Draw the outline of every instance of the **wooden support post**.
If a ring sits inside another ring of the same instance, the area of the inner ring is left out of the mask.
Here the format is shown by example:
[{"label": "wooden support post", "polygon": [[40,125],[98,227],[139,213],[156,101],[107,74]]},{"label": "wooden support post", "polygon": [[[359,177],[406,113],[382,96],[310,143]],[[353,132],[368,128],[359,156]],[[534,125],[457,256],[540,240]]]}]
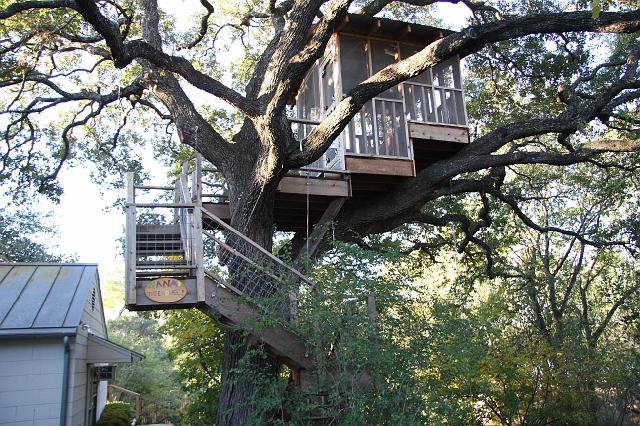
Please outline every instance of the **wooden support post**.
[{"label": "wooden support post", "polygon": [[195,160],[195,167],[192,182],[192,200],[195,205],[193,216],[193,230],[192,230],[194,249],[194,260],[196,268],[195,272],[196,278],[197,298],[198,302],[205,302],[206,298],[205,289],[205,281],[203,236],[202,201],[202,156],[197,154]]},{"label": "wooden support post", "polygon": [[125,257],[125,264],[126,269],[125,273],[126,289],[126,295],[125,299],[126,305],[136,305],[136,217],[135,194],[135,189],[134,174],[130,171],[127,175],[127,199],[126,208]]},{"label": "wooden support post", "polygon": [[193,189],[192,200],[195,204],[202,205],[202,155],[197,153],[195,161],[194,180],[192,184]]},{"label": "wooden support post", "polygon": [[197,300],[200,302],[205,302],[206,300],[204,276],[205,276],[203,255],[204,257],[203,248],[202,213],[201,205],[197,205],[193,210],[193,221],[191,235],[192,233],[193,253],[193,262],[196,267],[195,271]]},{"label": "wooden support post", "polygon": [[142,411],[141,408],[141,397],[140,395],[136,395],[135,398],[135,414],[136,418],[140,416]]},{"label": "wooden support post", "polygon": [[378,314],[376,306],[376,301],[375,296],[372,292],[367,295],[367,302],[368,318],[372,337],[377,338],[378,334]]}]

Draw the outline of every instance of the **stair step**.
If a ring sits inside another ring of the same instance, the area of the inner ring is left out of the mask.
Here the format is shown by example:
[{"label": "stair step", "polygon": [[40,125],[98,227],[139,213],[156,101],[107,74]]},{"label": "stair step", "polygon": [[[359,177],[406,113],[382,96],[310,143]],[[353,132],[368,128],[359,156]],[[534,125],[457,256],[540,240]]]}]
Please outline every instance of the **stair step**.
[{"label": "stair step", "polygon": [[158,268],[179,266],[188,267],[186,260],[161,260],[157,261],[145,260],[138,260],[136,263],[136,267],[154,267]]},{"label": "stair step", "polygon": [[136,234],[168,234],[166,233],[180,234],[180,228],[178,224],[172,224],[168,225],[166,224],[143,224],[141,225],[136,225]]},{"label": "stair step", "polygon": [[141,234],[136,234],[136,241],[176,241],[182,240],[180,234],[168,233],[145,233]]},{"label": "stair step", "polygon": [[178,277],[184,278],[188,278],[192,276],[191,271],[187,269],[174,269],[170,270],[140,270],[136,271],[136,278],[143,278],[163,276]]},{"label": "stair step", "polygon": [[136,251],[145,250],[181,250],[182,246],[181,242],[177,241],[145,241],[141,242],[139,240],[136,244]]}]

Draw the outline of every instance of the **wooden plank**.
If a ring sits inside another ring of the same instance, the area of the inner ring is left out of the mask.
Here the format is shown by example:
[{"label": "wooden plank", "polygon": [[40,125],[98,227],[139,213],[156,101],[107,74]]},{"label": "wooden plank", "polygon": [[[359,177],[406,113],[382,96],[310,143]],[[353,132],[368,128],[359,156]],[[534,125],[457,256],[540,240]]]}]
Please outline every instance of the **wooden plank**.
[{"label": "wooden plank", "polygon": [[353,173],[369,174],[376,175],[405,176],[414,176],[413,161],[409,159],[397,159],[355,156],[351,156],[345,155],[345,160],[346,168]]},{"label": "wooden plank", "polygon": [[469,143],[469,132],[467,128],[442,125],[408,122],[410,138],[452,142],[465,143]]},{"label": "wooden plank", "polygon": [[279,182],[278,191],[285,193],[296,194],[304,194],[335,197],[349,197],[349,182],[341,180],[329,179],[322,179],[299,176],[286,176]]},{"label": "wooden plank", "polygon": [[224,220],[230,220],[230,208],[229,204],[209,203],[203,203],[203,208],[214,215]]},{"label": "wooden plank", "polygon": [[198,302],[205,302],[204,266],[203,253],[204,249],[203,244],[202,213],[202,209],[198,208],[193,211],[193,218],[194,222],[193,227],[194,260],[196,268],[197,294],[197,298]]}]

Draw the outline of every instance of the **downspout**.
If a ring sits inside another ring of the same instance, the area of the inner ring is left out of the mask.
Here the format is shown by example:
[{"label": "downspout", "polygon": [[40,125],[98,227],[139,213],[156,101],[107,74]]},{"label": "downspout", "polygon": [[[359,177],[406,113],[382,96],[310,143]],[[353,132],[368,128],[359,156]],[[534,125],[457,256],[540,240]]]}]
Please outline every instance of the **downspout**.
[{"label": "downspout", "polygon": [[66,424],[67,409],[68,389],[69,381],[68,377],[70,361],[70,345],[68,336],[64,336],[63,343],[64,341],[64,352],[63,371],[62,394],[61,401],[60,422],[60,426],[65,426]]}]

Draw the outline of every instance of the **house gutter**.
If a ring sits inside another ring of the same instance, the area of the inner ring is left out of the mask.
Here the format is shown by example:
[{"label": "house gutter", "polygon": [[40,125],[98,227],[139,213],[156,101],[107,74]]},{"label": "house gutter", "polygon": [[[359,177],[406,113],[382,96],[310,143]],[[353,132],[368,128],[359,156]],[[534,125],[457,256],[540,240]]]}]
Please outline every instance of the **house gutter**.
[{"label": "house gutter", "polygon": [[69,336],[64,336],[63,340],[64,346],[63,374],[62,391],[61,401],[60,422],[60,426],[66,426],[67,407],[68,391],[69,381],[68,377],[70,362],[70,349]]}]

